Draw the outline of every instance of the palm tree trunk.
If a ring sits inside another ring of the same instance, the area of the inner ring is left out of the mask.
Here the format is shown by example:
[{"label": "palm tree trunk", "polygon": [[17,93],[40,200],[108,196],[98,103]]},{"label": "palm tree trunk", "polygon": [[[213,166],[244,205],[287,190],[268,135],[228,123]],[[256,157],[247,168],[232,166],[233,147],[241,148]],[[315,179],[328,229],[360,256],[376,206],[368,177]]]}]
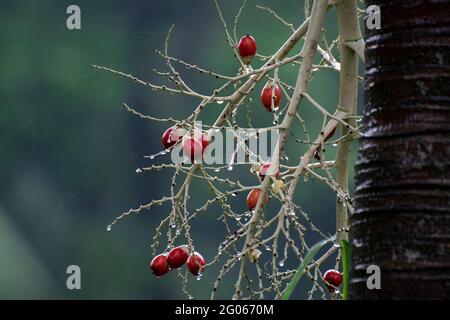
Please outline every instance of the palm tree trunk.
[{"label": "palm tree trunk", "polygon": [[[450,0],[370,0],[365,5],[378,5],[381,10],[381,30],[366,30],[365,120],[356,167],[355,213],[351,216],[350,239],[352,250],[352,267],[350,285],[350,299],[450,299],[450,14]],[[377,264],[381,270],[381,290],[369,290],[366,285],[367,274],[366,267]]]}]

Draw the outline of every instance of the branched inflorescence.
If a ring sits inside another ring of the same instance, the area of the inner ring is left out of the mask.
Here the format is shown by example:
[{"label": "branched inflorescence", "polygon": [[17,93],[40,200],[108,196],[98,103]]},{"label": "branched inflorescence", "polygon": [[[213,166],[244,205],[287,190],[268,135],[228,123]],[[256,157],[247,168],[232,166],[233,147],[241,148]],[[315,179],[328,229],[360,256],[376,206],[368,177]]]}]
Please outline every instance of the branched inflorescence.
[{"label": "branched inflorescence", "polygon": [[[313,259],[303,271],[312,284],[307,298],[327,298],[327,291],[333,292],[331,298],[340,298],[339,291],[327,289],[333,286],[322,279],[321,264],[332,257],[336,257],[336,270],[340,267],[340,242],[348,237],[347,215],[353,211],[353,202],[348,189],[348,157],[351,141],[359,136],[358,117],[356,113],[356,99],[359,76],[357,66],[361,51],[361,38],[356,0],[316,1],[305,1],[305,21],[297,28],[269,7],[256,6],[265,14],[269,14],[292,32],[281,47],[271,55],[254,55],[264,63],[260,67],[250,64],[248,58],[239,53],[237,33],[239,20],[246,7],[246,0],[240,7],[231,28],[227,24],[218,2],[214,0],[231,51],[239,64],[237,75],[224,75],[171,56],[169,52],[169,42],[173,26],[168,33],[163,50],[154,50],[164,60],[168,71],[153,70],[157,75],[167,81],[169,85],[157,85],[128,74],[107,67],[93,66],[101,70],[110,72],[156,91],[195,97],[200,101],[186,119],[160,118],[142,114],[126,104],[125,109],[138,117],[152,121],[168,123],[174,132],[183,132],[167,149],[147,157],[152,161],[156,156],[171,152],[174,145],[183,144],[183,153],[187,149],[195,153],[196,143],[205,149],[220,132],[232,130],[237,149],[243,150],[247,159],[254,159],[243,163],[236,161],[236,151],[226,164],[211,165],[189,159],[180,163],[165,163],[136,169],[137,173],[172,169],[171,187],[166,196],[125,212],[108,225],[108,231],[119,220],[131,214],[138,214],[155,206],[170,205],[168,215],[158,224],[152,244],[153,257],[161,246],[168,252],[178,243],[185,243],[187,252],[194,253],[196,246],[191,233],[191,224],[217,203],[223,211],[216,219],[224,224],[227,235],[218,246],[217,254],[206,262],[206,270],[212,265],[220,263],[221,268],[212,286],[211,298],[215,297],[222,281],[233,269],[238,270],[233,299],[281,298],[296,271],[283,268],[289,256],[293,256],[301,263],[312,244],[307,243],[305,236],[309,231],[322,239],[333,239],[324,254]],[[336,193],[336,236],[324,234],[313,222],[310,216],[293,197],[301,177],[319,181]],[[315,73],[328,70],[340,73],[340,96],[335,112],[330,114],[307,90],[308,84]],[[275,115],[273,125],[256,129],[252,124],[254,116],[247,107],[253,103],[252,92],[256,85],[264,81],[272,94],[266,108]],[[279,133],[267,173],[262,174],[264,163],[248,146],[250,139],[272,130]],[[209,93],[196,92],[183,79],[178,71],[179,66],[223,82]],[[316,136],[312,136],[299,108],[304,99],[321,114],[322,128]],[[204,182],[212,194],[211,198],[196,208],[189,208],[190,187],[194,179]],[[328,43],[323,23],[327,10],[335,6],[338,14],[340,37]],[[246,185],[240,181],[227,178],[227,174],[234,166],[248,167],[250,175],[259,175],[260,183],[253,185]],[[250,211],[240,212],[233,209],[229,199],[258,190],[257,197],[247,200]],[[297,160],[290,163],[286,155],[286,144],[289,139],[307,147],[307,151],[297,155]],[[206,108],[220,108],[220,115],[213,123],[196,126]],[[289,84],[281,79],[278,71],[282,68],[299,69],[296,83]],[[337,147],[336,159],[326,159],[324,147]],[[266,212],[266,201],[279,203],[279,211]],[[188,294],[188,275],[178,271],[183,284],[182,290]],[[273,88],[278,88],[286,105],[274,105],[278,98]],[[238,111],[246,116],[245,125],[238,124]],[[304,39],[301,52],[292,54],[294,47]],[[305,134],[301,137],[295,136],[294,131],[296,127]],[[195,141],[194,133],[202,136]]]}]

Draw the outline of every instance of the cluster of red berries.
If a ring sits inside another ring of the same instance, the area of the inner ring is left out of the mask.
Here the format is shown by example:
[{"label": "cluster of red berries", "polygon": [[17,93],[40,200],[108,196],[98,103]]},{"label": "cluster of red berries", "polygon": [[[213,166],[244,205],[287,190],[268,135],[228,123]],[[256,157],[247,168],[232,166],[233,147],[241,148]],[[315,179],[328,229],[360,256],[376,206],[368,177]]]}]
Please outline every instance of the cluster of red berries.
[{"label": "cluster of red berries", "polygon": [[338,271],[333,269],[329,269],[331,270],[326,271],[323,276],[323,280],[329,291],[332,293],[341,285],[342,281],[342,274]]},{"label": "cluster of red berries", "polygon": [[207,147],[211,142],[205,134],[195,131],[190,134],[186,134],[186,130],[182,129],[183,128],[169,127],[164,133],[162,137],[162,143],[165,149],[168,150],[181,141],[182,145],[183,154],[187,157],[193,162],[201,159],[204,152]]},{"label": "cluster of red berries", "polygon": [[[203,133],[195,132],[192,134],[186,134],[186,129],[175,127],[168,128],[162,135],[162,142],[165,149],[168,150],[181,141],[182,144],[183,154],[193,162],[201,159],[206,147],[212,142]],[[262,104],[268,112],[277,110],[281,101],[281,90],[278,84],[274,84],[272,81],[268,81],[261,92],[261,100]],[[254,38],[248,34],[241,38],[238,45],[238,51],[243,63],[250,64],[256,53],[256,42]]]},{"label": "cluster of red berries", "polygon": [[[268,81],[264,87],[261,92],[261,101],[266,110],[270,112],[277,110],[280,104],[281,100],[281,90],[277,83],[274,85],[272,81]],[[250,64],[252,60],[256,53],[256,48],[257,48],[255,39],[248,34],[241,38],[238,44],[238,51],[240,56],[242,60],[245,64]]]},{"label": "cluster of red berries", "polygon": [[202,273],[204,269],[206,264],[205,260],[200,253],[196,252],[190,254],[190,249],[186,246],[179,246],[172,249],[168,254],[166,253],[160,254],[153,258],[150,266],[152,271],[155,276],[159,277],[164,275],[171,270],[176,269],[187,263],[188,270],[194,275],[197,276]]}]

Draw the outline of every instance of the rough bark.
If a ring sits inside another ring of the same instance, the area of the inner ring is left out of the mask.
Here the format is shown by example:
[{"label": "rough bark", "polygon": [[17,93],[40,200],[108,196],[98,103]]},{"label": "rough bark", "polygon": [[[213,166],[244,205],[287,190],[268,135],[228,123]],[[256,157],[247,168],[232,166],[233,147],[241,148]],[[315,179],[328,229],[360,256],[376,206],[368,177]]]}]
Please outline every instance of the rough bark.
[{"label": "rough bark", "polygon": [[[450,293],[450,0],[377,0],[365,2],[367,6],[374,4],[381,7],[381,30],[366,30],[365,114],[363,134],[360,144],[356,169],[355,214],[351,217],[350,239],[352,250],[352,265],[350,291],[350,299],[450,299]],[[373,263],[381,268],[381,290],[368,290],[366,284],[366,268]]]}]

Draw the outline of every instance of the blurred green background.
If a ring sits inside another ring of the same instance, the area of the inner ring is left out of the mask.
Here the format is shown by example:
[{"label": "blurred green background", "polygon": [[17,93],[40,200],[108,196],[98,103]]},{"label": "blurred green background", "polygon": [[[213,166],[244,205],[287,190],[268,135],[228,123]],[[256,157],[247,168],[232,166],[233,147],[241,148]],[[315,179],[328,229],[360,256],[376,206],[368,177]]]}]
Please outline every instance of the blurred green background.
[{"label": "blurred green background", "polygon": [[[168,193],[172,171],[136,175],[136,167],[169,161],[168,156],[155,158],[152,162],[142,156],[161,151],[160,136],[167,126],[137,118],[126,112],[121,105],[125,102],[142,112],[153,116],[183,118],[190,114],[197,99],[156,93],[122,78],[93,69],[92,64],[108,66],[156,83],[163,83],[151,69],[166,70],[164,63],[152,50],[163,49],[165,34],[173,23],[175,28],[170,45],[172,55],[227,75],[235,75],[238,65],[225,41],[224,32],[211,0],[187,1],[121,1],[5,0],[0,11],[0,72],[0,182],[0,298],[83,299],[170,299],[185,298],[175,273],[156,280],[148,270],[151,254],[150,246],[155,228],[169,210],[164,206],[120,221],[110,232],[105,231],[107,224],[120,213]],[[238,28],[238,36],[250,33],[257,39],[259,53],[268,55],[274,52],[290,34],[290,30],[276,21],[267,12],[256,9],[255,4],[270,6],[297,27],[303,20],[303,1],[249,0]],[[322,184],[311,180],[300,184],[297,200],[325,233],[334,233],[334,194]],[[214,256],[225,232],[222,224],[215,219],[220,215],[219,207],[212,207],[202,218],[196,219],[192,229],[197,248],[209,260]],[[322,71],[314,76],[308,92],[332,112],[337,104],[339,77],[334,71]],[[186,81],[198,91],[207,93],[222,82],[180,67]],[[189,287],[196,298],[208,298],[218,269],[214,267],[207,271],[201,281],[191,281]],[[66,287],[66,267],[72,264],[80,265],[82,289],[70,291]],[[71,31],[66,28],[66,9],[71,3],[80,6],[82,29]],[[323,123],[320,115],[309,103],[301,102],[302,113],[314,134]],[[256,87],[253,111],[256,125],[265,126],[272,124],[271,114],[262,111],[257,96],[263,84]],[[224,15],[231,26],[242,1],[220,1]],[[210,194],[206,185],[197,182],[192,195],[191,207],[204,202]],[[334,9],[327,14],[326,27],[329,42],[337,36],[336,14]],[[230,298],[235,273],[230,273],[216,295],[220,298]],[[239,177],[243,183],[256,184],[255,178],[247,169],[228,173],[233,178]],[[295,164],[304,147],[291,141],[288,146],[291,165]],[[284,81],[294,83],[299,67],[286,67],[281,73]],[[240,195],[233,203],[234,210],[244,212],[246,195]],[[295,297],[300,297],[310,284],[306,281]],[[216,111],[206,112],[205,121],[212,121]],[[294,259],[285,266],[292,269],[296,264]],[[302,138],[302,130],[297,126],[296,135]],[[330,149],[327,153],[331,159],[335,151]],[[308,241],[314,242],[317,238],[312,234]]]}]

